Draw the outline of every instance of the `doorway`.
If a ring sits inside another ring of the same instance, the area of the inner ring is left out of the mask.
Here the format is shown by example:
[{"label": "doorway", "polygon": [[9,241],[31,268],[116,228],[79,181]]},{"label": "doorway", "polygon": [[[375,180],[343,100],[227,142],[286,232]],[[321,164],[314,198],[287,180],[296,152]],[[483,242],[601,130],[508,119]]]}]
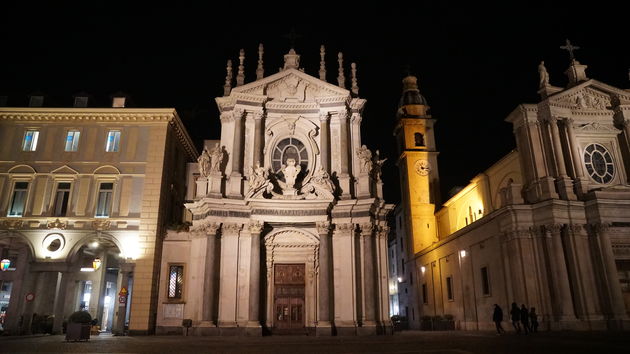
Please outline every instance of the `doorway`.
[{"label": "doorway", "polygon": [[304,305],[305,283],[305,264],[276,264],[274,267],[274,285],[275,290],[274,299],[274,333],[281,334],[301,334],[305,333]]}]

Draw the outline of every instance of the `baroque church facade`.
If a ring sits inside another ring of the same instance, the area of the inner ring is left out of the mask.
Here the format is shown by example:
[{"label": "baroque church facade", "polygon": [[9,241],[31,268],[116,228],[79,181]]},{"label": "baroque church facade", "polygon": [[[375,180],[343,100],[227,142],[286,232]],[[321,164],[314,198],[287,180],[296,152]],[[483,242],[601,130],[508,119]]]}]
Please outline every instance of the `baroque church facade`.
[{"label": "baroque church facade", "polygon": [[539,65],[541,101],[534,104],[520,104],[505,120],[513,125],[516,148],[484,172],[480,173],[436,210],[439,203],[436,149],[432,128],[435,121],[428,112],[429,105],[418,89],[415,77],[406,77],[394,134],[399,141],[402,199],[402,216],[406,247],[401,256],[407,268],[398,280],[410,286],[406,305],[411,328],[429,329],[439,320],[452,317],[457,329],[492,329],[493,304],[500,304],[507,320],[511,302],[536,308],[542,329],[628,329],[630,308],[630,92],[586,77],[586,67],[572,57],[566,73],[569,82],[566,87],[551,86],[544,62]]},{"label": "baroque church facade", "polygon": [[224,96],[216,98],[221,120],[221,140],[207,145],[196,164],[190,164],[195,181],[189,183],[190,202],[185,205],[191,216],[192,225],[188,231],[169,231],[163,243],[156,333],[180,333],[184,322],[197,335],[261,335],[265,333],[300,333],[353,335],[391,332],[388,304],[387,238],[388,230],[386,216],[394,207],[383,200],[380,170],[384,160],[361,143],[361,124],[365,100],[359,97],[355,63],[351,65],[351,90],[346,89],[342,53],[338,54],[339,72],[336,85],[327,82],[323,45],[321,51],[321,64],[318,78],[307,74],[299,67],[300,56],[292,49],[284,57],[284,65],[278,73],[264,76],[261,44],[255,82],[244,83],[244,51],[240,53],[236,87],[232,87],[232,63],[228,62]]}]

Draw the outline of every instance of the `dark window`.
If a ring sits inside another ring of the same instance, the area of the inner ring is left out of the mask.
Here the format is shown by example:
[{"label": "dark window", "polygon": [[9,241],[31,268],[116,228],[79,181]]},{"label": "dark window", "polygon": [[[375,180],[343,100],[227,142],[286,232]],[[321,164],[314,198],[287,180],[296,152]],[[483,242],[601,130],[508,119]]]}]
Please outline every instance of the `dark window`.
[{"label": "dark window", "polygon": [[416,133],[414,134],[415,146],[423,146],[425,145],[424,140],[424,138],[422,134],[420,133]]},{"label": "dark window", "polygon": [[483,295],[490,295],[490,283],[489,279],[488,268],[486,267],[482,267],[481,269],[481,273],[482,289]]},{"label": "dark window", "polygon": [[424,304],[428,304],[428,299],[427,284],[425,283],[423,284],[422,285],[422,300]]},{"label": "dark window", "polygon": [[183,273],[184,265],[170,265],[169,268],[168,299],[182,299],[183,279]]},{"label": "dark window", "polygon": [[404,257],[401,261],[401,269],[404,276],[405,270],[405,266]]},{"label": "dark window", "polygon": [[453,292],[453,288],[452,277],[450,276],[446,278],[447,293],[447,297],[449,301],[455,300],[454,299]]},{"label": "dark window", "polygon": [[415,320],[415,309],[416,308],[412,307],[412,320]]},{"label": "dark window", "polygon": [[8,216],[23,216],[24,211],[25,207],[28,188],[28,182],[15,182],[13,194],[9,209]]},{"label": "dark window", "polygon": [[403,250],[403,246],[404,248],[403,243],[403,237],[401,237],[400,240],[400,249],[402,253]]},{"label": "dark window", "polygon": [[410,286],[411,285],[413,285],[413,279],[412,274],[414,273],[409,273]]},{"label": "dark window", "polygon": [[101,183],[100,186],[98,196],[96,212],[96,217],[109,217],[112,202],[113,188],[113,183]]},{"label": "dark window", "polygon": [[59,183],[57,189],[55,200],[53,215],[54,216],[58,217],[62,216],[66,216],[70,192],[70,183]]}]

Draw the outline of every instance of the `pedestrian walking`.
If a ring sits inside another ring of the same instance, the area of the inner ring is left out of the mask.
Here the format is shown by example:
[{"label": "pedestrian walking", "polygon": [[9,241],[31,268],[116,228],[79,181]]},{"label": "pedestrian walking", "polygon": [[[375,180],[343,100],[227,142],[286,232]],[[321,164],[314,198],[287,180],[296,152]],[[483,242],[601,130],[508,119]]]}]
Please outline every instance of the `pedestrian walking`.
[{"label": "pedestrian walking", "polygon": [[503,311],[499,305],[494,303],[493,320],[495,323],[496,328],[498,336],[499,335],[505,333],[505,331],[502,327],[501,323],[503,319]]},{"label": "pedestrian walking", "polygon": [[531,332],[530,328],[529,319],[529,312],[525,304],[522,304],[520,311],[520,320],[524,331],[526,335],[527,334]]},{"label": "pedestrian walking", "polygon": [[529,314],[529,318],[530,322],[531,330],[534,334],[535,333],[537,332],[538,325],[539,326],[536,312],[534,307],[532,307]]},{"label": "pedestrian walking", "polygon": [[521,330],[520,323],[520,318],[521,312],[518,306],[514,301],[512,305],[510,313],[511,317],[512,324],[517,334],[520,334]]}]

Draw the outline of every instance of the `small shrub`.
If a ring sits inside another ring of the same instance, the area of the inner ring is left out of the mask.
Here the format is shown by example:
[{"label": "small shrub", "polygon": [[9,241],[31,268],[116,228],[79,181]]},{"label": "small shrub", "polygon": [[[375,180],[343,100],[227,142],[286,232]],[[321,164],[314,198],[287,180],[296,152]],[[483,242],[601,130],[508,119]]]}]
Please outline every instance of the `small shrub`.
[{"label": "small shrub", "polygon": [[92,320],[92,318],[90,314],[86,311],[76,311],[69,316],[68,322],[73,323],[77,323],[90,324]]}]

